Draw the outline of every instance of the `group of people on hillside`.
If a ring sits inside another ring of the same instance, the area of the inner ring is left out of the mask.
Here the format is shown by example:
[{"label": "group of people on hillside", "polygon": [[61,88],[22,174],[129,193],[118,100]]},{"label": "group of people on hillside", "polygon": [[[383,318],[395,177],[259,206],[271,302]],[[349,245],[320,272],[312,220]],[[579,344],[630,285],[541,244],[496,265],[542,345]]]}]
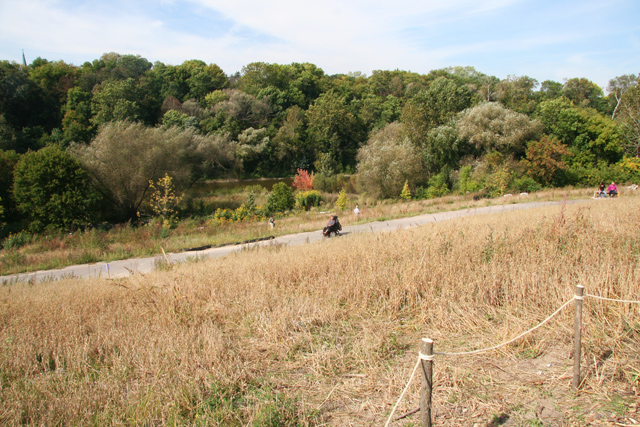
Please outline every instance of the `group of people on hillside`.
[{"label": "group of people on hillside", "polygon": [[596,192],[595,197],[606,197],[607,195],[611,197],[615,197],[618,195],[617,186],[615,182],[611,182],[611,183],[607,188],[603,182],[600,182],[598,189]]}]

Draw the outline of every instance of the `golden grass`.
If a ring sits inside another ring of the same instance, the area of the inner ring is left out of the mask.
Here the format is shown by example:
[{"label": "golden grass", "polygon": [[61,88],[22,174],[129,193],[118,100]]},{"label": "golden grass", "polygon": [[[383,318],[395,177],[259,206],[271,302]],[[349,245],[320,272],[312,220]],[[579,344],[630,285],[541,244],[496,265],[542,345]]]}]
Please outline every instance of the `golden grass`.
[{"label": "golden grass", "polygon": [[[0,288],[0,422],[4,425],[273,425],[383,425],[415,363],[421,336],[435,339],[435,351],[462,351],[486,347],[502,342],[537,324],[574,295],[575,285],[583,285],[589,294],[633,300],[640,299],[640,226],[639,197],[631,197],[465,218],[392,233],[351,235],[303,246],[254,249],[224,258],[176,266],[169,270],[125,279],[68,280],[34,285],[16,284]],[[498,425],[508,417],[512,425],[587,425],[632,424],[639,387],[640,305],[603,303],[587,297],[584,311],[582,391],[571,393],[573,304],[538,331],[498,351],[466,357],[437,357],[435,365],[434,424],[450,426]],[[415,382],[399,408],[400,414],[418,406],[419,380]],[[416,414],[393,425],[418,425]]]}]

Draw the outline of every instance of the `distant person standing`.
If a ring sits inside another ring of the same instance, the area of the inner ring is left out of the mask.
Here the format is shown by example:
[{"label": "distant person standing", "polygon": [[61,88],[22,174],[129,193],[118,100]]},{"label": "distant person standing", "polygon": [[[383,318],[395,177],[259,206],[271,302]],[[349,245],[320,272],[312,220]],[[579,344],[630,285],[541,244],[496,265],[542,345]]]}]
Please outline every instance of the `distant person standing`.
[{"label": "distant person standing", "polygon": [[273,217],[274,216],[271,216],[268,221],[269,227],[271,229],[273,229],[275,225],[275,221]]},{"label": "distant person standing", "polygon": [[356,205],[356,206],[353,212],[354,212],[354,213],[356,217],[357,219],[360,213],[360,211],[358,205]]}]

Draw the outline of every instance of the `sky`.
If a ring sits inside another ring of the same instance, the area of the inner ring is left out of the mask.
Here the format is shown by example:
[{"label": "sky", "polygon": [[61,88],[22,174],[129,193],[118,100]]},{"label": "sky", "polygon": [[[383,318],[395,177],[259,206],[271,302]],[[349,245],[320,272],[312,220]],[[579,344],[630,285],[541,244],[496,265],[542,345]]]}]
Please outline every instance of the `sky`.
[{"label": "sky", "polygon": [[573,77],[587,78],[605,89],[610,79],[626,74],[640,74],[640,0],[314,0],[225,0],[0,0],[0,60],[22,62],[23,49],[28,64],[38,57],[77,65],[97,59],[107,52],[139,55],[150,61],[178,65],[187,60],[198,59],[219,65],[229,76],[253,62],[286,64],[308,62],[322,68],[328,75],[360,72],[368,76],[375,70],[402,70],[425,74],[434,69],[457,66],[470,66],[483,73],[503,79],[509,76],[529,76],[541,82],[548,80],[560,82]]}]

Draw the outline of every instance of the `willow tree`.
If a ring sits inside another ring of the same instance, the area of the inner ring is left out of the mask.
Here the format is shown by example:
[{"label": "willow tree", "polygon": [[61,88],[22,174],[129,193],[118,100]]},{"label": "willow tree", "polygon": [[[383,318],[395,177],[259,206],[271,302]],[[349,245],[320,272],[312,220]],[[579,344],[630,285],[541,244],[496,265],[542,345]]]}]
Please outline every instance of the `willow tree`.
[{"label": "willow tree", "polygon": [[111,201],[118,219],[123,220],[131,220],[136,218],[139,207],[147,196],[150,188],[149,182],[155,182],[166,174],[172,177],[177,192],[188,187],[199,178],[216,168],[231,166],[233,151],[227,138],[219,136],[202,136],[191,129],[181,130],[175,127],[167,129],[147,127],[139,123],[121,122],[114,122],[105,126],[89,145],[75,145],[72,150],[92,178],[93,185],[107,200]]},{"label": "willow tree", "polygon": [[366,145],[360,148],[357,158],[358,162],[357,169],[359,186],[373,196],[382,198],[397,197],[401,192],[404,182],[408,181],[409,185],[413,185],[422,174],[422,167],[421,152],[403,135],[402,125],[396,122],[388,125],[373,134],[369,139]]}]

